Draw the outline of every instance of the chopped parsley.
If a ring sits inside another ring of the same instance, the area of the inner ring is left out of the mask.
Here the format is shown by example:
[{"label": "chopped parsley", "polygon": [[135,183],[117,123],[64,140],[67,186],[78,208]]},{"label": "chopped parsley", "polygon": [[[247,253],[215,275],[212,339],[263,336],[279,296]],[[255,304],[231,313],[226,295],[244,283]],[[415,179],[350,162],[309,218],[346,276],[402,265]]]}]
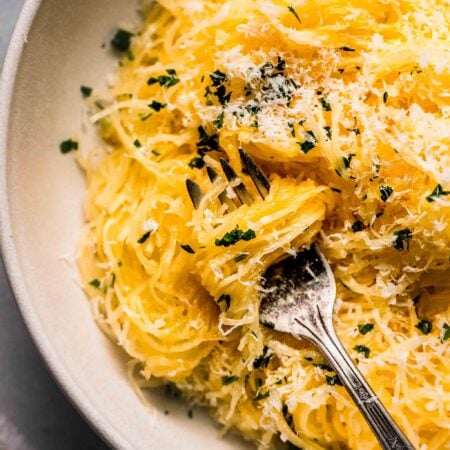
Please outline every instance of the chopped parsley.
[{"label": "chopped parsley", "polygon": [[216,70],[216,71],[210,74],[211,82],[212,80],[212,85],[213,87],[217,87],[224,83],[226,80],[227,82],[227,77],[225,73],[221,72],[220,70]]},{"label": "chopped parsley", "polygon": [[349,157],[344,157],[342,158],[344,166],[346,169],[350,168],[352,158],[357,155],[354,154],[352,153],[347,156]]},{"label": "chopped parsley", "polygon": [[341,381],[337,375],[331,376],[327,375],[325,376],[326,380],[326,383],[331,386],[337,385],[339,386],[343,386],[342,382]]},{"label": "chopped parsley", "polygon": [[260,389],[255,399],[258,401],[262,400],[270,396],[270,391],[264,392],[263,393]]},{"label": "chopped parsley", "polygon": [[273,354],[269,354],[269,348],[265,345],[263,351],[262,355],[255,359],[253,363],[253,368],[256,369],[263,368],[267,368],[268,365]]},{"label": "chopped parsley", "polygon": [[232,376],[222,376],[222,381],[223,385],[228,385],[233,383],[239,380],[239,377],[234,375],[230,375]]},{"label": "chopped parsley", "polygon": [[186,244],[182,244],[181,247],[183,250],[190,254],[195,254],[195,252],[190,245]]},{"label": "chopped parsley", "polygon": [[327,99],[324,97],[323,96],[320,100],[322,107],[324,111],[331,111],[331,106]]},{"label": "chopped parsley", "polygon": [[77,150],[78,150],[79,146],[78,142],[71,139],[69,139],[60,143],[60,149],[61,153],[66,154],[72,151]]},{"label": "chopped parsley", "polygon": [[89,282],[89,285],[97,289],[99,289],[101,284],[101,283],[98,279],[94,279]]},{"label": "chopped parsley", "polygon": [[394,232],[395,239],[393,244],[394,248],[398,251],[402,251],[406,249],[405,248],[409,250],[409,245],[412,238],[412,233],[410,229],[408,228],[404,228],[406,229],[399,230]]},{"label": "chopped parsley", "polygon": [[203,157],[194,157],[188,164],[188,166],[192,169],[197,168],[195,169],[200,169],[204,167],[205,163]]},{"label": "chopped parsley", "polygon": [[358,128],[352,128],[354,129],[350,129],[350,131],[355,133],[355,135],[360,135],[361,133],[360,129]]},{"label": "chopped parsley", "polygon": [[81,86],[80,89],[81,95],[82,93],[83,98],[87,98],[91,96],[93,91],[94,90],[90,87],[86,86]]},{"label": "chopped parsley", "polygon": [[220,104],[223,105],[228,104],[231,98],[231,90],[228,94],[224,85],[220,85],[212,95],[216,96]]},{"label": "chopped parsley", "polygon": [[424,335],[427,335],[431,332],[432,328],[432,323],[426,320],[421,320],[420,322],[415,325],[415,327],[421,331]]},{"label": "chopped parsley", "polygon": [[219,150],[219,137],[217,134],[209,135],[206,131],[203,126],[199,126],[198,129],[199,136],[199,140],[196,144],[198,151],[198,153],[202,156],[207,152],[215,150]]},{"label": "chopped parsley", "polygon": [[331,140],[332,136],[332,132],[331,127],[327,126],[326,127],[325,125],[324,130],[326,134],[327,139],[330,140]]},{"label": "chopped parsley", "polygon": [[450,327],[446,322],[443,326],[443,331],[441,339],[441,342],[443,342],[450,338]]},{"label": "chopped parsley", "polygon": [[131,39],[134,35],[130,32],[122,29],[118,29],[115,34],[111,41],[111,44],[114,49],[121,52],[126,52],[129,50],[131,43]]},{"label": "chopped parsley", "polygon": [[241,253],[241,254],[235,257],[234,260],[236,262],[240,262],[244,260],[248,257],[248,253]]},{"label": "chopped parsley", "polygon": [[301,151],[306,154],[311,150],[317,146],[317,140],[313,132],[311,131],[306,131],[306,138],[304,142],[297,142],[298,145],[300,145]]},{"label": "chopped parsley", "polygon": [[353,232],[358,232],[362,231],[365,227],[364,223],[363,222],[358,220],[353,223],[352,228]]},{"label": "chopped parsley", "polygon": [[343,51],[350,52],[355,52],[355,49],[352,48],[347,46],[343,46],[343,47],[338,48]]},{"label": "chopped parsley", "polygon": [[288,122],[287,124],[288,126],[292,137],[295,138],[296,136],[295,128],[293,123],[292,122]]},{"label": "chopped parsley", "polygon": [[151,153],[156,156],[160,156],[161,155],[160,152],[156,151],[158,150],[153,149],[152,151],[151,149]]},{"label": "chopped parsley", "polygon": [[392,194],[393,192],[393,188],[389,186],[380,186],[379,188],[381,200],[384,202],[386,202]]},{"label": "chopped parsley", "polygon": [[142,146],[141,142],[137,139],[134,141],[134,146],[138,148],[141,148]]},{"label": "chopped parsley", "polygon": [[180,81],[174,69],[167,69],[166,72],[167,74],[160,75],[157,77],[152,77],[148,79],[147,84],[149,85],[153,85],[159,83],[160,86],[168,88],[173,86],[175,85]]},{"label": "chopped parsley", "polygon": [[441,185],[439,184],[438,184],[430,195],[426,197],[426,200],[429,202],[434,202],[436,199],[437,198],[441,196],[446,196],[450,194],[450,191],[444,191]]},{"label": "chopped parsley", "polygon": [[153,100],[148,106],[155,111],[158,112],[160,111],[167,106],[165,103],[161,103],[157,101]]},{"label": "chopped parsley", "polygon": [[366,359],[367,358],[368,358],[370,354],[370,350],[367,346],[363,345],[356,345],[352,348],[355,350],[359,353],[362,353]]},{"label": "chopped parsley", "polygon": [[215,239],[215,245],[218,246],[228,247],[235,244],[241,240],[245,241],[249,241],[257,237],[253,229],[249,229],[245,231],[240,229],[237,225],[234,230],[228,232],[220,239]]},{"label": "chopped parsley", "polygon": [[265,326],[270,329],[275,329],[275,324],[273,322],[267,321],[262,321],[261,323]]},{"label": "chopped parsley", "polygon": [[145,233],[137,242],[138,244],[142,244],[146,242],[149,238],[152,232],[153,231],[149,231]]},{"label": "chopped parsley", "polygon": [[223,110],[212,122],[214,126],[218,129],[222,128],[223,127],[224,115],[225,114]]},{"label": "chopped parsley", "polygon": [[374,324],[368,323],[365,324],[358,324],[358,330],[360,334],[365,335],[374,329]]},{"label": "chopped parsley", "polygon": [[217,303],[220,304],[221,302],[225,302],[226,308],[226,310],[228,310],[231,304],[231,298],[229,294],[223,294],[218,298]]},{"label": "chopped parsley", "polygon": [[293,14],[296,19],[299,23],[302,23],[300,17],[299,18],[298,14],[292,5],[288,5],[287,7],[290,13]]},{"label": "chopped parsley", "polygon": [[387,90],[385,93],[384,91],[383,98],[383,103],[386,103],[388,99],[389,94],[388,94]]}]

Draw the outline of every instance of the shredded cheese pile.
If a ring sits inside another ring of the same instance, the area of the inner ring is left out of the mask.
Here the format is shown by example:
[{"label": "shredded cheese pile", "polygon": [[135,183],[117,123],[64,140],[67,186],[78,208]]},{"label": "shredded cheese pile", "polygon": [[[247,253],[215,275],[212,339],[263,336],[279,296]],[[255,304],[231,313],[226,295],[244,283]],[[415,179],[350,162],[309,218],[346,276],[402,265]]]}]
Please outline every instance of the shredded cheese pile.
[{"label": "shredded cheese pile", "polygon": [[[416,449],[450,449],[450,307],[450,100],[449,1],[435,0],[160,0],[148,13],[142,32],[136,33],[109,92],[92,96],[93,122],[99,122],[106,145],[79,158],[87,174],[86,229],[79,254],[81,276],[101,327],[129,354],[140,380],[160,379],[172,383],[190,399],[207,406],[225,429],[235,428],[261,448],[270,448],[278,437],[304,449],[345,448],[370,450],[379,447],[372,433],[325,359],[310,344],[261,326],[258,315],[260,280],[267,266],[316,241],[332,265],[338,287],[334,324],[345,348]],[[204,167],[206,163],[221,173],[218,157],[225,156],[240,174],[239,148],[243,147],[268,174],[272,186],[268,198],[261,200],[247,175],[241,177],[257,201],[229,211],[217,198],[228,186],[223,175],[211,184]],[[205,195],[195,210],[185,188],[187,178],[199,183]]]}]

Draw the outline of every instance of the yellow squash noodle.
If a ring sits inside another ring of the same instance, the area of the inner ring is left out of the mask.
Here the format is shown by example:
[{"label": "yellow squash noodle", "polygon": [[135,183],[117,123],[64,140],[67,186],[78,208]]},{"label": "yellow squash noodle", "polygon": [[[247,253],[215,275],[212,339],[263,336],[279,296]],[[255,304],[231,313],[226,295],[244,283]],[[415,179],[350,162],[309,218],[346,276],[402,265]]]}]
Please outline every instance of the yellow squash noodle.
[{"label": "yellow squash noodle", "polygon": [[[270,330],[259,324],[258,309],[261,277],[266,269],[285,255],[317,242],[330,262],[337,281],[335,324],[339,337],[365,377],[417,450],[449,448],[450,436],[450,305],[450,96],[450,2],[442,0],[160,0],[146,12],[144,26],[134,37],[110,90],[91,96],[92,121],[99,123],[105,145],[78,157],[87,174],[86,228],[79,252],[80,274],[100,325],[132,357],[140,379],[172,382],[187,398],[207,406],[225,429],[235,428],[262,448],[270,448],[278,437],[304,449],[375,449],[379,446],[362,416],[321,355],[310,344]],[[232,188],[223,175],[218,158],[227,157],[256,201],[233,209],[217,199]],[[241,167],[238,150],[243,147],[267,173],[272,187],[263,201]],[[205,195],[195,210],[186,190],[187,178],[197,183]],[[214,168],[220,177],[211,183],[204,165]]]}]

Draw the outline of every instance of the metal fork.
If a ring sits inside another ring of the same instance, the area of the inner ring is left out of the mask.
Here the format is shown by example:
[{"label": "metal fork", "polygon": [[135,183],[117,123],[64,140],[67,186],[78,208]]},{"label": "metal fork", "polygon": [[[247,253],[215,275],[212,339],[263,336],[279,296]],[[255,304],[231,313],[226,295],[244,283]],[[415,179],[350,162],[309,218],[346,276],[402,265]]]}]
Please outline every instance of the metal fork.
[{"label": "metal fork", "polygon": [[[342,382],[372,429],[383,449],[391,449],[400,450],[414,448],[398,427],[350,358],[336,335],[333,324],[333,311],[336,294],[336,287],[333,273],[327,261],[316,245],[308,249],[286,258],[268,268],[263,276],[261,300],[259,310],[261,323],[272,329],[306,339],[311,342],[323,353],[338,376],[337,383]],[[225,191],[219,195],[220,201],[232,209],[240,203],[250,204],[254,201],[241,179],[227,161],[221,157],[220,162],[226,179],[234,185],[233,189],[237,201]],[[270,190],[270,181],[244,149],[239,150],[243,168],[250,177],[263,199],[267,196]],[[199,206],[203,193],[199,185],[188,178],[187,183],[188,192],[195,208]],[[207,172],[212,183],[220,175],[211,167],[207,165]]]}]

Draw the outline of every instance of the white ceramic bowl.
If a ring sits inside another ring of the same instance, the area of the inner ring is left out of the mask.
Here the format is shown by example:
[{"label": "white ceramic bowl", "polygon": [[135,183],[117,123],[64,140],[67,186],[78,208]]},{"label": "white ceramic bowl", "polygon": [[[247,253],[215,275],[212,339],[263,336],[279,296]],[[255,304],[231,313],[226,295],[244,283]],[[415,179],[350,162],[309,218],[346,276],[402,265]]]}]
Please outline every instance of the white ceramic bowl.
[{"label": "white ceramic bowl", "polygon": [[[83,175],[70,155],[63,156],[59,151],[59,142],[75,133],[85,148],[94,144],[95,133],[86,126],[82,129],[84,109],[79,89],[81,85],[100,86],[117,63],[107,48],[102,48],[118,23],[137,20],[137,2],[133,0],[28,0],[22,12],[5,61],[0,88],[0,231],[4,262],[21,311],[39,349],[57,380],[78,408],[112,447],[160,450],[242,449],[247,448],[240,440],[218,438],[219,430],[202,412],[191,419],[187,417],[185,405],[167,400],[161,393],[153,392],[149,397],[152,407],[146,408],[128,383],[126,372],[126,357],[99,330],[93,320],[89,304],[77,283],[76,266],[65,262],[65,257],[72,257],[82,229]],[[166,408],[172,413],[164,416]]]}]

